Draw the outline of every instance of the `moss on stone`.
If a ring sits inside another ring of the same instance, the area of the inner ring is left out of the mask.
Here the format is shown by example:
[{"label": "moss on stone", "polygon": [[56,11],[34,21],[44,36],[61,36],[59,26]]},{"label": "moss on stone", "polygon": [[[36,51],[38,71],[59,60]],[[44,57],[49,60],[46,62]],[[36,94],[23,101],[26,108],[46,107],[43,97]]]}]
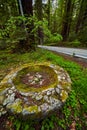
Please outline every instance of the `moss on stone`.
[{"label": "moss on stone", "polygon": [[25,87],[27,86],[20,83],[19,85],[15,85],[18,91],[19,90],[21,92],[28,92],[26,93],[31,92],[39,92],[44,91],[50,88],[55,88],[57,84],[56,82],[53,84],[48,85],[50,86],[44,86],[40,88],[36,88],[32,87],[28,88],[30,87]]},{"label": "moss on stone", "polygon": [[[30,66],[27,66],[20,71],[19,71],[17,75],[13,80],[14,83],[16,87],[19,91],[26,92],[32,91],[35,92],[39,92],[49,88],[53,88],[56,87],[57,83],[58,85],[58,80],[57,75],[53,70],[53,69],[48,66],[42,65],[32,65],[34,66],[28,65]],[[21,78],[26,74],[30,72],[36,72],[34,73],[39,72],[44,72],[44,70],[47,74],[48,72],[48,76],[49,74],[52,79],[52,82],[48,85],[47,86],[39,87],[38,89],[33,87],[29,87],[28,85],[24,84],[21,82]]]},{"label": "moss on stone", "polygon": [[32,112],[37,113],[38,111],[38,106],[36,104],[35,106],[25,107],[24,106],[24,110],[30,113],[34,113]]},{"label": "moss on stone", "polygon": [[68,96],[68,93],[64,90],[62,90],[61,95],[61,99],[63,103],[67,98]]},{"label": "moss on stone", "polygon": [[66,90],[68,93],[71,89],[71,83],[67,82],[61,82],[62,89]]},{"label": "moss on stone", "polygon": [[22,101],[18,100],[20,101],[14,102],[14,103],[7,106],[7,108],[12,110],[13,111],[15,112],[13,113],[21,113],[22,111]]},{"label": "moss on stone", "polygon": [[10,88],[11,86],[11,84],[5,83],[6,84],[1,84],[0,87],[0,93],[6,89],[6,88]]}]

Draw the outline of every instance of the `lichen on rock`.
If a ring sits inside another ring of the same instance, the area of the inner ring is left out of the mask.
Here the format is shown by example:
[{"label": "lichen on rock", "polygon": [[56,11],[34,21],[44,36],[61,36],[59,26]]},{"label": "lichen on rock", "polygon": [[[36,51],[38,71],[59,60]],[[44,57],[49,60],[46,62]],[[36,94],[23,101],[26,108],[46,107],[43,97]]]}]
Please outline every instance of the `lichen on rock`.
[{"label": "lichen on rock", "polygon": [[21,113],[22,111],[22,101],[20,99],[16,99],[15,102],[11,103],[8,104],[6,108],[9,109],[11,109],[9,110],[13,113]]},{"label": "lichen on rock", "polygon": [[21,67],[16,68],[9,73],[0,83],[0,105],[3,107],[0,107],[0,116],[3,115],[4,111],[7,112],[12,113],[16,115],[21,114],[24,119],[26,115],[29,119],[29,117],[37,118],[42,118],[50,113],[50,111],[53,111],[62,107],[62,106],[66,100],[71,89],[71,80],[68,74],[64,69],[59,66],[46,63],[41,64],[37,63],[39,64],[26,64],[19,66]]}]

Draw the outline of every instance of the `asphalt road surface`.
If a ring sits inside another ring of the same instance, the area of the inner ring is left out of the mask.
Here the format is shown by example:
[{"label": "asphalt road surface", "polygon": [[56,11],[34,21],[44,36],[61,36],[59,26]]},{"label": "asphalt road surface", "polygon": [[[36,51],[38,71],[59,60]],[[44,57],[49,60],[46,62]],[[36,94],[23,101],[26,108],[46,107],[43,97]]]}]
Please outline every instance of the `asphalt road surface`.
[{"label": "asphalt road surface", "polygon": [[61,47],[47,46],[38,45],[38,47],[49,50],[61,53],[73,56],[80,58],[82,58],[86,60],[87,60],[87,49],[81,49],[71,48]]}]

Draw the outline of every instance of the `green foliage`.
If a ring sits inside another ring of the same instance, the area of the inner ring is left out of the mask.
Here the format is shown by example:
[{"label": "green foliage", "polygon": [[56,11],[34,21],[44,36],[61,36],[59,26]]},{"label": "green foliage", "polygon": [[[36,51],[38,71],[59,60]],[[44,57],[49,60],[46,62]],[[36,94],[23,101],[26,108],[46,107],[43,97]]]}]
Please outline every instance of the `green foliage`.
[{"label": "green foliage", "polygon": [[[9,116],[8,118],[11,123],[12,121],[12,123],[11,127],[14,128],[16,129],[14,130],[35,130],[33,126],[34,123],[30,120],[24,121],[26,120],[21,120],[12,116]],[[11,129],[11,128],[10,127],[10,129]]]},{"label": "green foliage", "polygon": [[[15,17],[10,17],[10,18],[5,25],[5,28],[0,30],[0,41],[4,41],[6,47],[15,48],[18,44],[20,40],[25,40],[27,36],[26,35],[26,31],[24,26],[24,22],[26,21],[25,17],[19,16]],[[3,47],[3,44],[1,43],[2,46],[0,47]]]},{"label": "green foliage", "polygon": [[70,41],[63,42],[62,45],[66,46],[67,47],[73,47],[78,48],[76,47],[81,48],[79,47],[83,46],[81,42],[77,39],[75,40],[71,40],[70,38]]},{"label": "green foliage", "polygon": [[71,33],[70,31],[69,38],[70,43],[71,42],[75,40],[76,38],[77,40],[77,34],[74,34],[76,33],[72,31]]},{"label": "green foliage", "polygon": [[6,49],[7,48],[7,44],[5,39],[1,39],[0,37],[1,41],[0,39],[0,50]]},{"label": "green foliage", "polygon": [[48,118],[46,119],[42,122],[42,125],[41,130],[52,130],[54,127],[54,125],[53,121]]},{"label": "green foliage", "polygon": [[1,38],[8,38],[6,39],[10,41],[8,42],[11,42],[19,40],[22,38],[23,40],[25,37],[25,31],[23,25],[24,27],[23,23],[24,25],[23,21],[24,23],[26,19],[24,18],[26,17],[18,16],[16,17],[10,17],[10,18],[5,25],[5,29],[0,30],[0,34]]},{"label": "green foliage", "polygon": [[[87,47],[87,24],[82,28],[84,29],[80,31],[78,35],[78,39],[82,42],[82,47],[85,46]],[[87,20],[86,22],[87,23]]]},{"label": "green foliage", "polygon": [[[46,44],[51,43],[55,43],[61,41],[62,41],[62,36],[60,34],[54,33],[56,34],[51,34],[51,32],[48,28],[48,22],[44,17],[42,21],[38,21],[36,17],[34,16],[30,18],[28,18],[34,21],[34,27],[32,31],[33,32],[36,39],[36,42],[39,37],[38,36],[38,28],[41,28],[42,30],[43,35],[44,39],[44,43],[48,43]],[[29,22],[29,21],[28,20],[28,22]]]},{"label": "green foliage", "polygon": [[62,36],[59,34],[52,35],[52,33],[48,38],[47,36],[45,43],[48,43],[46,44],[51,43],[59,43],[57,42],[62,41],[63,37],[62,39]]},{"label": "green foliage", "polygon": [[70,43],[71,46],[75,47],[79,47],[81,44],[81,42],[77,39],[71,42]]},{"label": "green foliage", "polygon": [[39,20],[38,22],[38,19],[34,16],[30,18],[34,21],[34,27],[32,31],[33,32],[34,32],[35,37],[38,38],[38,28],[41,28],[43,32],[45,38],[46,37],[50,37],[51,35],[51,33],[49,29],[48,28],[48,23],[46,19],[44,17],[42,21]]},{"label": "green foliage", "polygon": [[[1,45],[0,45],[3,49],[5,45],[7,47],[13,48],[17,47],[21,39],[22,40],[26,40],[28,36],[27,34],[29,31],[29,35],[33,35],[34,33],[35,39],[35,43],[36,41],[38,45],[38,38],[39,40],[38,32],[38,28],[41,28],[43,35],[45,44],[46,43],[50,43],[54,42],[54,43],[62,40],[62,36],[60,34],[56,34],[56,32],[53,36],[51,33],[49,29],[48,28],[48,23],[46,19],[41,20],[43,21],[38,21],[36,17],[34,16],[26,18],[27,17],[18,16],[16,17],[10,17],[10,18],[5,25],[5,28],[4,29],[0,29],[0,33]],[[33,22],[33,27],[31,32],[28,27],[29,26],[30,26]],[[6,44],[2,44],[3,40],[5,42],[3,43],[7,43]]]}]

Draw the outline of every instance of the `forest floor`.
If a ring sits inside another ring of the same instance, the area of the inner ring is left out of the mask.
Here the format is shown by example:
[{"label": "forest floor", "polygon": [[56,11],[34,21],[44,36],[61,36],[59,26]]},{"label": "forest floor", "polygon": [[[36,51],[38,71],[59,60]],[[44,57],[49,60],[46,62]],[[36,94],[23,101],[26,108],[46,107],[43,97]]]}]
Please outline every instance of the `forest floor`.
[{"label": "forest floor", "polygon": [[17,66],[25,63],[38,62],[42,63],[43,62],[50,62],[54,64],[57,64],[65,69],[69,74],[71,78],[72,82],[72,87],[73,89],[67,101],[62,110],[54,114],[40,122],[36,123],[34,122],[18,120],[19,119],[12,117],[14,116],[10,116],[7,114],[0,117],[0,130],[73,130],[82,130],[87,129],[87,87],[87,60],[82,59],[67,55],[54,52],[53,53],[49,51],[45,50],[38,49],[36,50],[38,51],[29,53],[21,54],[11,54],[10,52],[6,51],[0,51],[0,80],[2,80],[6,74],[8,74],[13,68]]}]

